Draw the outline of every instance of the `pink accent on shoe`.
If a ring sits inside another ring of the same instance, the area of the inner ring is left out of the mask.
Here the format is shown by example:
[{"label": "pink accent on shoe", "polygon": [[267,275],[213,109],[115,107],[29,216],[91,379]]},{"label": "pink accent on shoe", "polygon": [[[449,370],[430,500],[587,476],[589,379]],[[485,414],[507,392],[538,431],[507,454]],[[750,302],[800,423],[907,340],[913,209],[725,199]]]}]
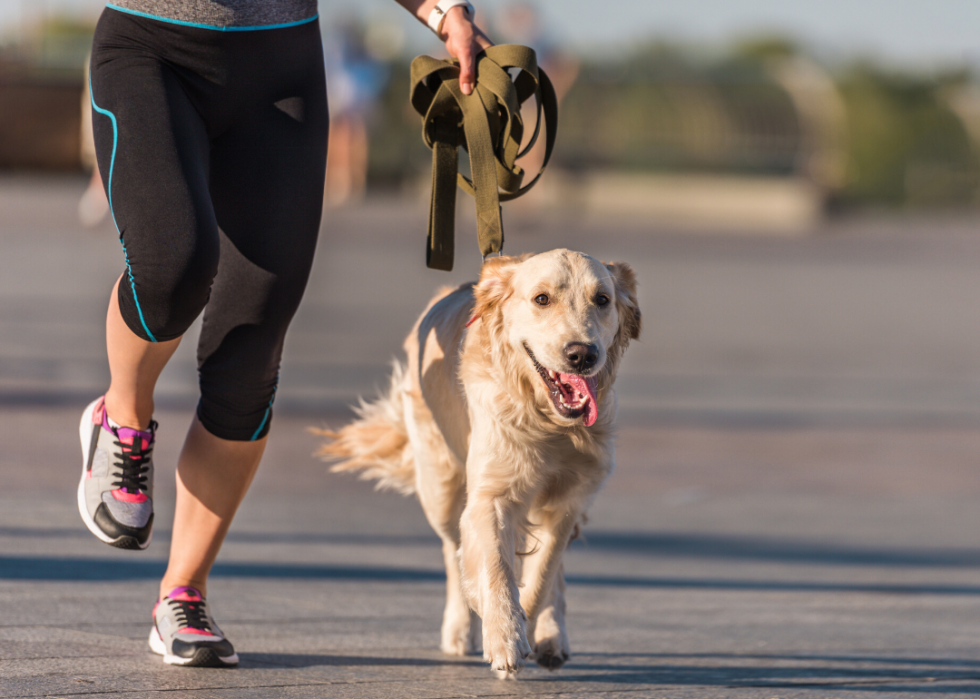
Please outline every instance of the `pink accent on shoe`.
[{"label": "pink accent on shoe", "polygon": [[104,400],[104,395],[98,401],[93,411],[92,420],[93,424],[101,424],[105,427],[107,424],[105,419]]},{"label": "pink accent on shoe", "polygon": [[148,431],[141,431],[130,428],[120,427],[115,430],[116,434],[119,438],[120,443],[127,446],[133,445],[137,437],[141,438],[142,448],[145,451],[150,445],[154,436]]},{"label": "pink accent on shoe", "polygon": [[176,601],[203,601],[203,598],[198,590],[189,586],[176,587],[168,593],[166,597]]},{"label": "pink accent on shoe", "polygon": [[194,634],[213,637],[217,638],[215,635],[208,631],[191,627],[181,627],[174,633],[183,634]]},{"label": "pink accent on shoe", "polygon": [[130,493],[122,489],[119,489],[111,491],[113,498],[118,501],[130,503],[140,503],[145,502],[149,499],[142,491],[135,493]]},{"label": "pink accent on shoe", "polygon": [[149,431],[143,431],[127,427],[119,427],[114,430],[110,425],[107,412],[104,408],[104,398],[100,405],[102,408],[101,413],[102,417],[101,421],[103,429],[114,433],[119,437],[119,441],[126,445],[133,445],[135,437],[139,436],[142,440],[142,449],[146,450],[152,442],[154,437],[153,433]]}]

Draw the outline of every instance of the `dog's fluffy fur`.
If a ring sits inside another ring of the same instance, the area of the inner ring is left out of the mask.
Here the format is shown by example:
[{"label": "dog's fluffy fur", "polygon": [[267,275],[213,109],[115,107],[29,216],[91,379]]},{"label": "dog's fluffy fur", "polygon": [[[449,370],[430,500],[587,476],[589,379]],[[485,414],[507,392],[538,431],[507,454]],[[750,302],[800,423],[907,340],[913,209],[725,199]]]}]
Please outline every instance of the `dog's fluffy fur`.
[{"label": "dog's fluffy fur", "polygon": [[[442,539],[447,576],[447,599],[442,628],[441,650],[454,656],[477,652],[482,642],[483,655],[502,677],[518,672],[531,652],[540,665],[555,670],[569,658],[561,554],[584,520],[586,508],[615,463],[612,433],[617,404],[613,386],[619,362],[631,339],[639,338],[641,323],[633,271],[624,263],[603,264],[579,252],[557,250],[533,256],[492,258],[484,265],[479,283],[439,291],[406,339],[407,363],[396,365],[387,394],[372,403],[361,403],[357,420],[337,432],[322,431],[333,440],[321,448],[322,457],[342,460],[333,471],[362,471],[362,477],[377,479],[380,487],[417,494],[430,524]],[[571,345],[592,347],[591,365],[574,356]]]}]

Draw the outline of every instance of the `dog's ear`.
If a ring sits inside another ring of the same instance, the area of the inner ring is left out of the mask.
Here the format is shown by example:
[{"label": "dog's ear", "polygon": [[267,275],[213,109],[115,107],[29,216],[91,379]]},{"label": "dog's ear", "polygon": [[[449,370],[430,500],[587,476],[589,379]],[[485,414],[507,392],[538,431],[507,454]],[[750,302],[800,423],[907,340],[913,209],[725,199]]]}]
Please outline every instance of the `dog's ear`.
[{"label": "dog's ear", "polygon": [[518,264],[524,260],[522,258],[502,256],[487,259],[484,263],[481,272],[480,279],[474,290],[475,300],[474,315],[483,315],[492,311],[511,295],[510,280]]},{"label": "dog's ear", "polygon": [[642,319],[636,296],[636,280],[635,273],[629,265],[623,262],[604,263],[613,278],[615,285],[617,310],[620,317],[620,329],[629,339],[638,339],[641,331]]}]

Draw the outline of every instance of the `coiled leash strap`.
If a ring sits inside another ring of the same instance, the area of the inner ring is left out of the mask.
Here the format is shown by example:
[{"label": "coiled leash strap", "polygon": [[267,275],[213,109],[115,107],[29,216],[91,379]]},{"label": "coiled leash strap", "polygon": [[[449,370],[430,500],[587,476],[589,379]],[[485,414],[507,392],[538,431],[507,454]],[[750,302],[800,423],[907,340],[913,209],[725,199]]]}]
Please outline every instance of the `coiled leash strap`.
[{"label": "coiled leash strap", "polygon": [[[423,119],[423,139],[433,153],[433,169],[427,252],[427,267],[448,271],[453,267],[456,185],[475,198],[479,246],[484,258],[493,253],[501,253],[504,239],[500,203],[522,196],[539,180],[552,154],[557,126],[557,100],[550,80],[537,66],[535,51],[526,46],[502,45],[488,48],[476,57],[476,84],[472,95],[464,95],[459,86],[458,62],[418,56],[411,65],[411,103]],[[527,153],[537,140],[544,113],[546,147],[542,167],[531,182],[522,188],[524,172],[514,161]],[[520,113],[521,105],[532,96],[536,97],[537,115],[534,133],[524,150],[519,150],[525,129]],[[458,172],[458,146],[465,148],[469,155],[472,181]],[[515,79],[511,79],[510,69],[517,69]]]}]

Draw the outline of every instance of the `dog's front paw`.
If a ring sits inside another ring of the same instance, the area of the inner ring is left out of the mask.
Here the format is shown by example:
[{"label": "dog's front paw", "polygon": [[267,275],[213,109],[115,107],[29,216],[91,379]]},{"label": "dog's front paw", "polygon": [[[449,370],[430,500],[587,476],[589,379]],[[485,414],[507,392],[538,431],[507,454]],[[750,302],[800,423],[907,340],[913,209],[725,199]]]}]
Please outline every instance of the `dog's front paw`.
[{"label": "dog's front paw", "polygon": [[523,610],[519,610],[515,613],[495,615],[483,620],[483,639],[484,657],[501,679],[511,678],[524,667],[526,658],[530,655],[531,650],[526,637],[526,622]]},{"label": "dog's front paw", "polygon": [[561,639],[557,638],[550,638],[543,641],[539,641],[536,646],[534,654],[535,659],[538,665],[552,671],[561,668],[570,657],[570,653],[567,647],[562,648]]},{"label": "dog's front paw", "polygon": [[548,608],[539,615],[532,634],[535,644],[534,657],[538,665],[552,671],[559,669],[570,658],[570,649],[568,640],[561,617],[556,617],[553,608]]}]

